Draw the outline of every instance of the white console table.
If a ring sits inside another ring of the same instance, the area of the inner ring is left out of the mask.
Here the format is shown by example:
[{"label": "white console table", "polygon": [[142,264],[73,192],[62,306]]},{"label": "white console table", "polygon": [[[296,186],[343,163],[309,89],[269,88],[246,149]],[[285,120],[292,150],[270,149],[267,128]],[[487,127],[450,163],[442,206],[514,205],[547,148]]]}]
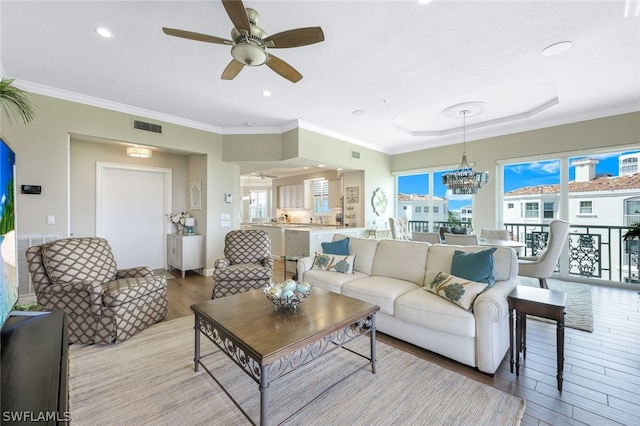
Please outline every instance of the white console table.
[{"label": "white console table", "polygon": [[172,234],[168,234],[167,249],[168,249],[167,256],[168,269],[176,268],[182,270],[182,277],[185,278],[185,272],[189,270],[203,269],[205,265],[204,262],[204,235]]}]

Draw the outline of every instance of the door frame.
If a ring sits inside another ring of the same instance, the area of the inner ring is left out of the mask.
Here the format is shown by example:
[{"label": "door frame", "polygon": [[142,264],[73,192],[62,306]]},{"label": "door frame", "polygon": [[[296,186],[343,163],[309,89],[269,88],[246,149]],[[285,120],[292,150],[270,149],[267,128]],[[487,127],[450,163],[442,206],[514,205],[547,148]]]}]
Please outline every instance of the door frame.
[{"label": "door frame", "polygon": [[[144,166],[133,164],[114,163],[98,161],[96,163],[96,197],[95,234],[98,238],[102,236],[102,195],[103,175],[106,170],[123,170],[162,174],[163,178],[164,209],[166,214],[171,211],[172,201],[172,169],[152,166]],[[163,265],[167,265],[167,237],[169,223],[167,221],[167,225],[163,228]]]}]

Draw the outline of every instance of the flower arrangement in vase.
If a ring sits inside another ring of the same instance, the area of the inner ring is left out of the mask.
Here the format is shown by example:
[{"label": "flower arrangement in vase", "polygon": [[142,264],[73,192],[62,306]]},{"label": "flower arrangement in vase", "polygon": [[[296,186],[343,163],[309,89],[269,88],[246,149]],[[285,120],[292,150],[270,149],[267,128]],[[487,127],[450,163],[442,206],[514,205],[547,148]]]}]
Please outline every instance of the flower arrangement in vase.
[{"label": "flower arrangement in vase", "polygon": [[191,217],[188,212],[179,212],[177,213],[171,213],[167,215],[170,222],[176,225],[177,229],[177,233],[181,235],[184,234],[186,227],[186,219]]}]

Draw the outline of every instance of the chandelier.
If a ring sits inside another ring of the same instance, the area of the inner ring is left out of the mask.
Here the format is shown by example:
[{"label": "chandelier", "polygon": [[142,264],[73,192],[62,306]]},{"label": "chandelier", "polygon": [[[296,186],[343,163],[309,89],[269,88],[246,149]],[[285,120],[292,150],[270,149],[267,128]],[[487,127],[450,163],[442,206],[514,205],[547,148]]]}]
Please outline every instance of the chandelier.
[{"label": "chandelier", "polygon": [[466,155],[466,117],[471,116],[478,115],[485,111],[488,106],[484,103],[478,102],[468,103],[455,105],[444,110],[442,113],[451,118],[459,118],[461,114],[463,121],[463,147],[462,160],[457,170],[442,175],[442,183],[455,195],[469,195],[476,194],[478,190],[488,181],[488,171],[474,171],[468,163]]}]

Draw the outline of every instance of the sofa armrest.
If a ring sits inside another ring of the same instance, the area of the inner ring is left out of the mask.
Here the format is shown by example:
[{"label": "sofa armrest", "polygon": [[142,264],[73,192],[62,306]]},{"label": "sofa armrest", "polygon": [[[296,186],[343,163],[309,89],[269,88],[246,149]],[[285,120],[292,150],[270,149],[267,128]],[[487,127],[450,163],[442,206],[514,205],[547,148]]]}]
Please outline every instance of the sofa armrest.
[{"label": "sofa armrest", "polygon": [[490,288],[478,296],[475,301],[473,310],[476,324],[477,366],[482,372],[494,373],[507,351],[509,339],[508,331],[509,311],[507,297],[520,282],[516,279],[497,282]]},{"label": "sofa armrest", "polygon": [[229,259],[225,258],[221,258],[223,259],[219,259],[215,260],[214,265],[214,269],[222,269],[230,266],[231,263]]},{"label": "sofa armrest", "polygon": [[125,278],[138,278],[147,277],[149,276],[153,278],[154,274],[151,268],[147,267],[135,267],[133,268],[121,269],[116,272],[116,279]]},{"label": "sofa armrest", "polygon": [[274,257],[269,256],[267,257],[265,257],[262,262],[262,266],[267,267],[268,267],[272,270],[273,270],[275,262],[273,258]]},{"label": "sofa armrest", "polygon": [[308,271],[308,270],[312,269],[313,263],[315,256],[307,256],[309,257],[304,257],[300,259],[297,262],[296,269],[298,280],[299,281],[303,281],[304,279],[304,272]]},{"label": "sofa armrest", "polygon": [[[83,305],[90,304],[92,314],[96,316],[101,316],[103,303],[102,299],[103,291],[100,283],[93,281],[82,281],[73,283],[49,285],[38,295],[38,302],[48,309],[61,309],[71,313],[85,309]],[[65,301],[61,304],[61,298]]]}]

